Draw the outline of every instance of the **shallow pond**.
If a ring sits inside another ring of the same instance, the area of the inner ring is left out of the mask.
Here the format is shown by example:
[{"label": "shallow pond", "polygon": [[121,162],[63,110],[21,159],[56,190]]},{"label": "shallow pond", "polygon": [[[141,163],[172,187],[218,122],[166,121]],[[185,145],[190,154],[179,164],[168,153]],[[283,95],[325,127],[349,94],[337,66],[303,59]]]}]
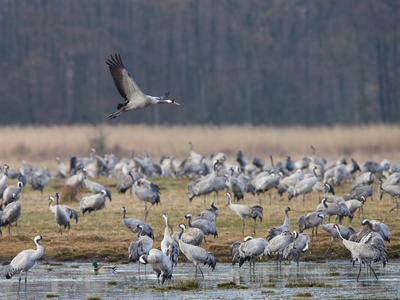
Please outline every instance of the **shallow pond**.
[{"label": "shallow pond", "polygon": [[[41,263],[33,268],[29,273],[28,278],[27,297],[41,299],[55,297],[62,299],[86,299],[90,297],[126,299],[132,299],[138,297],[144,299],[157,298],[176,299],[194,297],[198,299],[229,299],[236,298],[247,299],[303,297],[324,299],[336,297],[343,298],[400,298],[400,260],[390,261],[386,268],[382,268],[381,264],[374,265],[379,281],[362,269],[359,282],[356,281],[358,270],[358,265],[352,267],[348,261],[328,261],[324,263],[300,263],[299,269],[296,264],[287,265],[283,264],[281,269],[277,269],[273,261],[269,262],[256,263],[255,273],[250,272],[248,262],[241,269],[237,266],[233,267],[229,264],[217,264],[215,271],[203,266],[204,279],[198,277],[200,285],[199,289],[187,291],[156,289],[152,288],[158,285],[157,278],[148,265],[146,277],[143,264],[139,276],[137,264],[121,265],[116,265],[117,269],[116,273],[95,275],[91,263],[57,263],[51,264]],[[17,276],[7,281],[3,275],[0,280],[0,299],[9,299],[24,298],[24,276],[21,282],[21,292],[17,294],[18,284]],[[180,282],[194,279],[194,265],[187,263],[179,263],[173,273],[173,282],[166,282],[165,286],[173,286]],[[316,282],[330,286],[314,287],[286,287],[290,283],[296,284],[302,282],[309,283]],[[240,287],[246,287],[242,289],[236,288],[227,289],[218,287],[219,283],[226,283],[231,281],[235,282]]]}]

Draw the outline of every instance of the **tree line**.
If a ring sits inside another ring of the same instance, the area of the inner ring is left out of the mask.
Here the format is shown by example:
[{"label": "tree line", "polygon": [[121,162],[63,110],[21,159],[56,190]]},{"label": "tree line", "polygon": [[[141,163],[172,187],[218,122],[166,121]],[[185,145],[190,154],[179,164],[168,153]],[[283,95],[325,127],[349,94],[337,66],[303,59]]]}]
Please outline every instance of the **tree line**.
[{"label": "tree line", "polygon": [[125,66],[144,93],[157,96],[169,91],[171,98],[181,103],[181,106],[156,105],[141,111],[127,113],[112,122],[159,124],[259,124],[282,126],[299,124],[308,125],[395,123],[399,121],[400,23],[400,2],[396,0],[355,0],[351,1],[287,0],[249,1],[233,0],[131,0],[76,0],[62,1],[40,0],[0,0],[0,34],[1,72],[0,91],[1,99],[0,124],[55,124],[98,123],[105,122],[108,114],[115,111],[118,103],[123,102],[113,83],[105,61],[111,54],[120,53]]}]

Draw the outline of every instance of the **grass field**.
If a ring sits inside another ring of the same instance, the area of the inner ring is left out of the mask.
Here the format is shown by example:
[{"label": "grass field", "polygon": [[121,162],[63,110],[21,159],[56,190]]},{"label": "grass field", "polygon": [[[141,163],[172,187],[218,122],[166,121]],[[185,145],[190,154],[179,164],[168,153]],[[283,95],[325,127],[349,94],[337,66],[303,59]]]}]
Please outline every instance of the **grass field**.
[{"label": "grass field", "polygon": [[[368,160],[380,161],[386,158],[392,161],[399,161],[400,131],[398,126],[385,126],[317,128],[276,128],[241,126],[227,127],[185,127],[103,126],[46,127],[0,127],[1,146],[0,151],[1,164],[6,163],[18,171],[22,158],[32,165],[46,166],[54,173],[57,168],[55,157],[59,155],[66,164],[70,153],[79,156],[88,156],[91,147],[122,157],[130,157],[132,151],[140,153],[146,149],[156,162],[163,155],[174,155],[181,159],[189,156],[188,140],[193,140],[195,151],[205,155],[222,152],[228,156],[228,161],[234,162],[237,150],[241,149],[250,160],[255,154],[267,160],[272,153],[277,161],[290,154],[295,161],[311,153],[310,145],[314,145],[319,156],[334,160],[353,157],[361,164]],[[2,231],[0,261],[8,260],[21,250],[34,248],[32,238],[38,234],[43,235],[44,258],[62,260],[88,259],[127,262],[128,256],[127,248],[136,238],[122,223],[122,206],[127,207],[127,217],[144,219],[144,204],[133,194],[118,195],[116,188],[118,180],[110,178],[93,178],[98,182],[110,188],[113,195],[113,202],[107,201],[106,208],[93,215],[80,216],[79,223],[71,223],[70,242],[66,242],[66,236],[60,237],[53,215],[48,208],[47,197],[58,192],[63,196],[65,180],[52,179],[44,191],[44,200],[41,201],[40,193],[26,186],[21,197],[22,215],[18,223],[18,231],[13,227],[11,237],[3,226]],[[152,180],[161,187],[161,205],[151,208],[147,222],[153,227],[155,236],[154,247],[158,248],[163,237],[164,223],[162,213],[167,213],[174,231],[178,231],[177,225],[181,223],[186,213],[195,214],[203,210],[203,198],[196,198],[190,203],[187,196],[187,179],[157,178]],[[256,236],[251,232],[252,220],[247,220],[246,234],[265,238],[269,228],[283,224],[284,219],[283,208],[288,205],[296,211],[291,212],[291,230],[299,230],[296,221],[299,216],[315,210],[319,201],[317,193],[309,194],[304,207],[300,198],[292,199],[288,204],[287,195],[281,200],[273,190],[271,205],[268,196],[260,202],[264,209],[264,218],[262,224],[257,221]],[[226,206],[227,198],[221,193],[215,202],[222,212],[216,223],[219,235],[216,239],[210,237],[208,250],[214,252],[218,262],[229,261],[229,247],[235,241],[242,241],[240,218]],[[384,221],[390,228],[392,241],[388,246],[390,258],[400,258],[400,227],[399,216],[396,212],[386,213],[394,205],[389,196],[385,195],[382,201],[375,195],[372,201],[368,200],[364,207],[364,217]],[[304,257],[314,260],[320,259],[330,242],[330,237],[320,228],[317,242],[313,242]],[[350,256],[338,240],[327,258],[343,258]],[[77,201],[67,202],[70,207],[78,208],[80,199],[89,193],[83,189],[78,192]],[[247,205],[260,203],[259,198],[247,194],[244,201]],[[342,187],[336,187],[337,194],[342,195],[350,190],[351,183],[347,183]],[[360,227],[361,219],[356,214],[352,225],[357,231]],[[206,203],[213,201],[215,195],[211,195]],[[15,184],[16,180],[9,180],[9,184]],[[349,225],[346,218],[343,225]],[[372,189],[378,188],[376,182]]]}]

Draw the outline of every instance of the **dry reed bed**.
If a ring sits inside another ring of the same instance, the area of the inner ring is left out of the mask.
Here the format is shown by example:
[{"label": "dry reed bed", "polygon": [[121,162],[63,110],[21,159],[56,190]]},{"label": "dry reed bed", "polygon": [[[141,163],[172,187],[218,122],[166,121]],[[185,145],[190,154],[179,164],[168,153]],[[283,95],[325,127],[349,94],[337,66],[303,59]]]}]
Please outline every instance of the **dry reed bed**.
[{"label": "dry reed bed", "polygon": [[59,156],[64,160],[68,160],[69,155],[73,154],[79,157],[88,155],[92,146],[105,153],[113,153],[119,157],[130,157],[133,150],[138,153],[148,151],[157,162],[162,156],[174,156],[180,159],[186,158],[189,154],[189,148],[188,141],[193,141],[196,152],[207,155],[223,152],[228,156],[230,160],[234,161],[237,150],[241,149],[250,159],[255,155],[267,159],[271,154],[279,160],[288,155],[297,160],[311,153],[310,145],[314,145],[319,156],[335,160],[343,156],[347,158],[353,157],[360,163],[370,160],[382,161],[385,157],[390,160],[399,160],[400,138],[400,125],[379,125],[347,127],[343,126],[325,127],[291,127],[281,128],[245,125],[241,126],[156,126],[134,125],[113,125],[109,123],[95,126],[90,125],[70,126],[35,127],[31,126],[23,127],[16,126],[0,127],[0,161],[20,165],[22,160],[41,165],[51,161],[54,165],[54,157]]}]

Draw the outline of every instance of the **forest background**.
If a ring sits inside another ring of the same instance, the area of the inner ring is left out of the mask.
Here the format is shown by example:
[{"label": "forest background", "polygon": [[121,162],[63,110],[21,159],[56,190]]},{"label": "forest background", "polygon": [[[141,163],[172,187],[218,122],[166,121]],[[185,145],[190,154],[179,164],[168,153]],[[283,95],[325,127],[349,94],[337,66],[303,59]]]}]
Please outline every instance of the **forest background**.
[{"label": "forest background", "polygon": [[356,0],[352,1],[284,0],[255,1],[223,0],[219,1],[141,0],[126,1],[90,0],[49,1],[45,0],[0,0],[0,103],[0,125],[98,124],[105,122],[108,114],[115,111],[117,103],[122,101],[111,79],[105,60],[116,52],[121,54],[125,66],[144,92],[156,96],[171,91],[170,97],[181,103],[181,107],[156,106],[138,113],[126,114],[111,122],[132,124],[212,124],[216,125],[239,124],[286,126],[299,125],[312,126],[340,124],[353,125],[384,123],[398,123],[400,112],[399,96],[400,48],[400,2],[395,0]]}]

